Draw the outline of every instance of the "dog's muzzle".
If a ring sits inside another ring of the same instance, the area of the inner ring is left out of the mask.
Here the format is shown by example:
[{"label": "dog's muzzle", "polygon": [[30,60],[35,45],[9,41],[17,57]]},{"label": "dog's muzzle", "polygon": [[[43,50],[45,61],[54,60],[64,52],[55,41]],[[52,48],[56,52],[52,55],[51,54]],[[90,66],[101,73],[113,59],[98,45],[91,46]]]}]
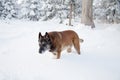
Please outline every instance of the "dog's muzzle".
[{"label": "dog's muzzle", "polygon": [[39,53],[42,54],[42,52],[39,48]]},{"label": "dog's muzzle", "polygon": [[45,52],[45,51],[50,49],[50,46],[48,45],[44,46],[39,48],[39,53],[41,54]]},{"label": "dog's muzzle", "polygon": [[40,55],[41,54],[45,51],[44,48],[40,48],[39,51]]}]

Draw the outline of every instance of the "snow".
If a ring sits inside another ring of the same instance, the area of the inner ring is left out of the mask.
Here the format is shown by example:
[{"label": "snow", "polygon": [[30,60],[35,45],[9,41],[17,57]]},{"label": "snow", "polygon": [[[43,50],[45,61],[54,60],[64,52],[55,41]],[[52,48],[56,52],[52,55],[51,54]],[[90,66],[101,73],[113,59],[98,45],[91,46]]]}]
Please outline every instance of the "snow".
[{"label": "snow", "polygon": [[[0,73],[0,80],[120,80],[120,35],[120,24],[102,24],[95,22],[96,26],[96,28],[91,30],[89,26],[85,26],[81,24],[78,22],[74,22],[72,27],[65,25],[66,23],[65,21],[64,24],[58,24],[60,23],[56,20],[52,20],[50,21],[45,21],[47,22],[41,21],[37,22],[25,21],[0,21]],[[81,45],[81,55],[78,55],[74,49],[73,49],[72,53],[68,54],[65,50],[62,53],[61,59],[57,60],[58,59],[53,59],[53,55],[49,52],[47,51],[43,54],[39,54],[38,51],[39,46],[38,45],[38,33],[41,32],[43,33],[41,34],[45,34],[45,32],[54,31],[58,30],[56,31],[68,30],[66,29],[71,29],[77,32],[80,38],[84,39],[84,41]]]}]

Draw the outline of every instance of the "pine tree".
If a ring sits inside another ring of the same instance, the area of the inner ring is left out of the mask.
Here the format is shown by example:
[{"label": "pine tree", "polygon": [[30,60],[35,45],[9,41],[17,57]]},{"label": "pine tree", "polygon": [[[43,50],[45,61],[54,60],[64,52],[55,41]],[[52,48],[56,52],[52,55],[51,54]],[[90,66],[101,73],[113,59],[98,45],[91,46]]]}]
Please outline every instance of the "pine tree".
[{"label": "pine tree", "polygon": [[1,3],[0,7],[1,5],[0,11],[0,15],[1,19],[8,19],[17,18],[17,14],[18,15],[16,6],[15,1],[11,0],[1,0],[0,5]]},{"label": "pine tree", "polygon": [[[97,1],[97,2],[94,6],[94,17],[98,20],[102,21],[103,22],[116,23],[120,23],[120,0],[100,0],[102,1]],[[96,4],[100,3],[99,4],[99,5]]]}]

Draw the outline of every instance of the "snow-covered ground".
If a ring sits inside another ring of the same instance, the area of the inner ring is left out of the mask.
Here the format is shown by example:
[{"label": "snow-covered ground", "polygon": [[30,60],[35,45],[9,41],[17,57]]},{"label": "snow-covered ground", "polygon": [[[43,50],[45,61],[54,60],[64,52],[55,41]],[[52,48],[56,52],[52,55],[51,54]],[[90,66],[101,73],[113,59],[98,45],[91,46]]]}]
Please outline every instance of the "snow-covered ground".
[{"label": "snow-covered ground", "polygon": [[[11,21],[7,22],[3,21],[0,21],[0,80],[120,80],[120,24],[98,24],[96,21],[96,27],[95,29],[91,29],[87,26],[82,25],[78,22],[74,23],[74,27],[70,27],[64,24],[60,24],[56,21],[51,21],[43,22],[41,21],[37,22],[17,21]],[[38,32],[42,32],[43,35],[45,32],[54,31],[60,31],[65,30],[67,29],[71,29],[76,31],[80,37],[84,39],[84,41],[81,45],[81,55],[78,55],[74,49],[73,50],[71,54],[69,54],[65,51],[62,52],[62,55],[60,60],[53,59],[53,55],[49,52],[46,51],[44,54],[39,54],[38,51],[39,46],[38,45]]]}]

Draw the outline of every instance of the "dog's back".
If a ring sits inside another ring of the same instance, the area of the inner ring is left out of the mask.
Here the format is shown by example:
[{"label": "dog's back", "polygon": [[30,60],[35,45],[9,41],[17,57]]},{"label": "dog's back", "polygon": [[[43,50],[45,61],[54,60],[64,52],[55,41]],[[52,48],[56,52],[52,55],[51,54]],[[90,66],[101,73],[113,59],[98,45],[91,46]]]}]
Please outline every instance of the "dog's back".
[{"label": "dog's back", "polygon": [[[59,43],[65,46],[69,45],[75,41],[73,40],[77,40],[75,39],[79,40],[79,38],[77,34],[77,33],[71,30],[67,30],[65,31],[60,32],[52,31],[54,32],[49,32],[49,36],[51,37],[52,41],[56,42],[58,45]],[[78,40],[78,42],[79,42],[79,41]]]}]

